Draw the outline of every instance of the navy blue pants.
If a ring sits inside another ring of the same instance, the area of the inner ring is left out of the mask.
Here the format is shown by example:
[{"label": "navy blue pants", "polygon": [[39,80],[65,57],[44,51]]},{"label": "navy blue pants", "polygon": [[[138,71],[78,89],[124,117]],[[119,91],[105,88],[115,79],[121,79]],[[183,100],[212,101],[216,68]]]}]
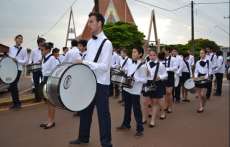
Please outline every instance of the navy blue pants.
[{"label": "navy blue pants", "polygon": [[136,122],[136,131],[139,132],[143,132],[144,128],[143,129],[142,115],[140,101],[140,95],[134,95],[127,92],[123,90],[122,93],[122,94],[124,98],[124,112],[125,110],[124,115],[124,119],[122,125],[128,128],[132,127],[130,126],[131,118],[131,113],[133,107],[133,110]]},{"label": "navy blue pants", "polygon": [[35,90],[35,99],[40,100],[42,99],[39,97],[39,87],[38,89],[41,79],[42,81],[42,72],[43,71],[39,70],[35,72],[33,72],[33,79]]},{"label": "navy blue pants", "polygon": [[21,71],[18,71],[18,73],[16,79],[13,83],[10,84],[9,91],[10,91],[13,102],[13,105],[18,106],[22,105],[21,104],[20,100],[19,99],[18,85],[18,81],[19,81],[21,75]]},{"label": "navy blue pants", "polygon": [[222,92],[222,87],[223,77],[223,73],[217,73],[215,74],[216,78],[216,85],[217,83],[216,93],[214,93],[221,96]]},{"label": "navy blue pants", "polygon": [[206,97],[210,98],[209,97],[211,96],[212,88],[213,75],[210,75],[211,78],[211,82],[207,84],[207,88]]},{"label": "navy blue pants", "polygon": [[97,84],[97,91],[94,99],[90,105],[85,109],[80,112],[80,123],[79,136],[79,140],[84,141],[89,141],[90,135],[90,129],[92,121],[92,117],[95,105],[96,105],[97,109],[99,123],[100,139],[102,147],[112,147],[111,140],[111,120],[109,108],[109,86],[105,85]]}]

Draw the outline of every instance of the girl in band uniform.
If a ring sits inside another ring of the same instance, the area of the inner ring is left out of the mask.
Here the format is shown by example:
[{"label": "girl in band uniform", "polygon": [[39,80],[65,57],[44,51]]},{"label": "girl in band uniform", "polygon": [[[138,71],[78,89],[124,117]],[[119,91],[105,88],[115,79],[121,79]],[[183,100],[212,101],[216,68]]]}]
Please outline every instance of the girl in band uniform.
[{"label": "girl in band uniform", "polygon": [[[151,50],[149,54],[149,59],[151,59],[147,62],[147,66],[148,76],[147,78],[148,80],[146,85],[148,86],[152,84],[155,84],[156,88],[154,91],[147,91],[147,96],[149,96],[144,99],[145,112],[144,115],[145,116],[143,122],[146,122],[146,120],[148,113],[148,105],[151,104],[152,106],[152,115],[149,127],[154,127],[155,125],[156,117],[159,104],[162,108],[163,104],[163,98],[165,91],[164,92],[164,87],[163,80],[167,78],[167,72],[165,66],[161,63],[158,60],[156,51]],[[161,111],[161,115],[160,118],[163,119],[166,117],[164,111]]]},{"label": "girl in band uniform", "polygon": [[[195,79],[200,78],[202,78],[202,80],[208,80],[210,75],[212,72],[210,67],[210,63],[208,59],[205,58],[205,51],[206,50],[202,49],[200,51],[200,60],[197,61],[195,67],[194,75]],[[206,100],[205,92],[207,89],[207,87],[208,83],[202,84],[195,83],[197,89],[196,92],[197,98],[198,96],[199,103],[197,111],[198,113],[202,113],[204,111],[204,107]]]}]

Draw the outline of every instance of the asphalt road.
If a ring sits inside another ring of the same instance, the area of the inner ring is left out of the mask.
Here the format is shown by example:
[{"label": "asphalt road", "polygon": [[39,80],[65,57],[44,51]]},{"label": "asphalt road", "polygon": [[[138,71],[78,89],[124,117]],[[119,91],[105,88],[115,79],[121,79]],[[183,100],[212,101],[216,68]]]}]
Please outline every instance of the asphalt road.
[{"label": "asphalt road", "polygon": [[[135,129],[135,122],[133,117],[132,120],[132,129],[124,132],[118,132],[115,128],[120,125],[123,117],[123,107],[117,103],[117,99],[110,98],[111,113],[112,121],[112,142],[115,147],[229,147],[229,84],[225,81],[222,97],[212,97],[210,101],[207,102],[207,106],[205,112],[201,114],[196,113],[197,102],[194,95],[189,96],[193,100],[189,103],[174,104],[174,111],[172,114],[168,114],[166,120],[158,120],[156,128],[150,128],[146,125],[145,127],[144,136],[140,138],[134,137]],[[43,103],[30,106],[25,105],[21,110],[17,111],[2,110],[0,113],[0,147],[76,147],[100,147],[98,125],[96,113],[94,113],[93,122],[91,129],[91,134],[90,143],[85,145],[68,145],[69,141],[76,138],[78,134],[79,121],[79,117],[73,117],[71,112],[58,109],[56,115],[56,127],[49,130],[40,129],[39,124],[47,119],[47,106]]]}]

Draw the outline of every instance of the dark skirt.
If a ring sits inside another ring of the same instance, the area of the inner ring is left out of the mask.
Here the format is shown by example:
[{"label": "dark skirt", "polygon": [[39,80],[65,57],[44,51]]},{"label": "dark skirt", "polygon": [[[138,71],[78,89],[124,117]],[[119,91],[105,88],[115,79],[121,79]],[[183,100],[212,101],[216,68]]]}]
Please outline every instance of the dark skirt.
[{"label": "dark skirt", "polygon": [[174,72],[170,71],[166,72],[168,73],[168,77],[166,81],[165,79],[165,87],[174,87]]},{"label": "dark skirt", "polygon": [[[155,83],[156,89],[154,91],[150,91],[146,92],[143,91],[143,96],[150,97],[152,99],[159,99],[163,98],[163,97],[165,94],[165,87],[164,83],[160,80],[161,81],[156,81]],[[148,80],[147,85],[149,85],[153,82],[151,81],[149,81]]]}]

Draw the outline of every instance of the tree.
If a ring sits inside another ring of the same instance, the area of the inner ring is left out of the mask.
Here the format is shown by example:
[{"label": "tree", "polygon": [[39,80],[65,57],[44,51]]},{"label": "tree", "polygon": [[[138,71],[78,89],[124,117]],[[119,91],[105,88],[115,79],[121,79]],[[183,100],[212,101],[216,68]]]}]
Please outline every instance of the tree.
[{"label": "tree", "polygon": [[[196,60],[199,56],[199,53],[200,49],[205,48],[203,49],[208,48],[216,50],[219,50],[220,48],[220,46],[216,43],[215,42],[208,39],[204,39],[200,38],[198,39],[196,39],[194,40],[195,44],[195,54]],[[178,52],[181,53],[187,52],[187,51],[192,49],[192,43],[191,41],[192,40],[188,41],[188,43],[184,45],[183,44],[167,45],[166,44],[165,48],[174,48],[178,49]]]},{"label": "tree", "polygon": [[110,23],[105,25],[104,27],[104,31],[107,37],[109,38],[112,43],[114,48],[126,48],[128,51],[130,55],[132,48],[137,47],[142,47],[144,43],[144,37],[145,37],[143,33],[138,31],[138,29],[136,25],[129,23],[121,22],[117,22],[115,23]]}]

